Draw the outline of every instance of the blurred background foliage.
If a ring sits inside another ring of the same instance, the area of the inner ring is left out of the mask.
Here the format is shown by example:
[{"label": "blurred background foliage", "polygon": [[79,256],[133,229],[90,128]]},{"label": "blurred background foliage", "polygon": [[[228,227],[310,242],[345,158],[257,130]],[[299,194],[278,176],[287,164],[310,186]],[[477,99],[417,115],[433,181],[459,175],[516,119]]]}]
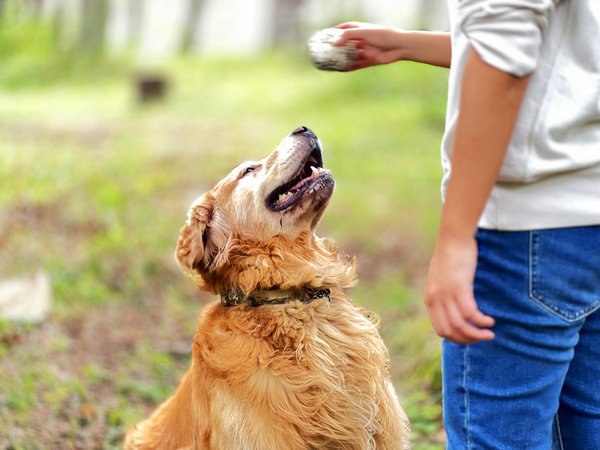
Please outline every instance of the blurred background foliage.
[{"label": "blurred background foliage", "polygon": [[[178,35],[169,49],[160,45],[168,27],[156,29],[148,26],[152,0],[0,0],[0,279],[27,277],[40,271],[48,274],[54,299],[50,315],[40,324],[0,319],[0,448],[118,448],[125,430],[170,395],[189,364],[190,348],[199,309],[216,298],[200,293],[178,269],[172,255],[189,204],[243,160],[262,158],[299,124],[310,126],[323,141],[325,165],[337,180],[336,192],[316,233],[333,238],[346,252],[357,255],[360,281],[350,294],[356,302],[381,315],[383,336],[390,351],[393,380],[413,425],[413,449],[443,449],[440,394],[439,341],[431,330],[420,296],[439,217],[439,146],[443,128],[447,72],[404,62],[353,73],[318,72],[310,65],[303,42],[317,28],[350,19],[376,21],[380,16],[410,27],[444,20],[433,0],[407,2],[414,14],[403,18],[386,13],[390,2],[333,2],[318,13],[317,2],[262,0],[262,21],[270,24],[267,35],[248,46],[244,35],[217,14],[214,0],[172,2],[187,12],[171,25]],[[113,29],[118,7],[131,18],[118,39]],[[221,27],[229,34],[218,46],[201,33]],[[202,14],[211,6],[217,27]]]}]

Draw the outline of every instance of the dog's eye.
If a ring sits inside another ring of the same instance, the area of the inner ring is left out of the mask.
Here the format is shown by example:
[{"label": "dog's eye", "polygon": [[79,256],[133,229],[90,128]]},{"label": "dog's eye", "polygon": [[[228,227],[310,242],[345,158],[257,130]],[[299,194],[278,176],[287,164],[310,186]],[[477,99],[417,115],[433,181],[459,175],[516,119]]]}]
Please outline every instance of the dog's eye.
[{"label": "dog's eye", "polygon": [[241,178],[254,171],[256,168],[255,166],[252,166],[248,167],[241,172],[240,177]]}]

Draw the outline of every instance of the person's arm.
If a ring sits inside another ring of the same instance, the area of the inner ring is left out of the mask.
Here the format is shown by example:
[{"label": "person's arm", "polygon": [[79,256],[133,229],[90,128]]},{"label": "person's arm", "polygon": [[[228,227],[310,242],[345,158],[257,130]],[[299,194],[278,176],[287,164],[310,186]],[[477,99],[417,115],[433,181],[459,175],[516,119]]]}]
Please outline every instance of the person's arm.
[{"label": "person's arm", "polygon": [[414,31],[407,31],[395,28],[363,23],[350,22],[338,25],[337,28],[344,29],[344,35],[333,45],[342,45],[350,40],[358,48],[358,58],[349,71],[403,60],[419,62],[449,68],[451,60],[451,40],[450,33]]},{"label": "person's arm", "polygon": [[425,301],[432,324],[438,335],[458,343],[469,343],[493,339],[494,335],[490,329],[495,321],[479,311],[473,293],[473,283],[477,258],[475,235],[478,221],[499,173],[527,85],[529,77],[516,77],[493,67],[484,62],[475,51],[471,49],[463,72],[459,116],[456,129],[451,171],[442,212],[437,241],[429,268],[425,291]]}]

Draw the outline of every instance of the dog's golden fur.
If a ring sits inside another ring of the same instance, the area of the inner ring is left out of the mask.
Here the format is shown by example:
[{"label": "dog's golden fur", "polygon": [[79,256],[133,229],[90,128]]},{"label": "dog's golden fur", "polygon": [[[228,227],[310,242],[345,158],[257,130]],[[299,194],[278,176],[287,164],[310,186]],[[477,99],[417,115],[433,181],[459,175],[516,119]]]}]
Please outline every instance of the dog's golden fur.
[{"label": "dog's golden fur", "polygon": [[[307,303],[293,301],[280,305],[226,307],[217,302],[210,304],[201,312],[192,348],[192,364],[173,396],[165,402],[147,419],[128,432],[125,447],[129,449],[298,449],[317,448],[340,449],[408,449],[408,421],[397,400],[388,374],[388,354],[374,321],[341,292],[356,281],[354,261],[348,258],[331,242],[318,238],[313,231],[334,187],[305,195],[294,209],[277,215],[265,210],[263,185],[272,178],[279,184],[290,174],[282,163],[289,159],[292,152],[305,152],[312,132],[293,133],[267,158],[259,163],[263,175],[254,177],[252,192],[258,191],[259,204],[254,205],[240,193],[241,178],[236,170],[192,206],[178,242],[176,253],[177,260],[202,289],[218,294],[225,290],[233,290],[247,294],[263,290],[308,286],[331,289],[330,299],[323,298]],[[240,218],[240,206],[247,213]]]}]

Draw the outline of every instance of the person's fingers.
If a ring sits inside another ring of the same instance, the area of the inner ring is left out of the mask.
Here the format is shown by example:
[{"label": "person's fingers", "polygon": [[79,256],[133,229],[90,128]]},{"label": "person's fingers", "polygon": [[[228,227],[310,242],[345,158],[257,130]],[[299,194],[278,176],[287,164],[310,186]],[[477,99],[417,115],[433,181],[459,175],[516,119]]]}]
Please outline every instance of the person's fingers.
[{"label": "person's fingers", "polygon": [[371,47],[362,43],[357,43],[357,49],[356,58],[354,62],[351,66],[343,71],[348,72],[373,66],[375,64],[374,60],[375,50]]},{"label": "person's fingers", "polygon": [[335,46],[340,46],[350,41],[357,41],[361,39],[364,35],[363,29],[358,28],[349,28],[344,31],[338,39],[331,44]]},{"label": "person's fingers", "polygon": [[435,331],[438,336],[443,337],[450,333],[451,328],[444,310],[439,304],[434,306],[428,307],[429,312],[430,320]]},{"label": "person's fingers", "polygon": [[492,328],[495,324],[495,320],[493,317],[486,315],[479,310],[475,310],[466,316],[467,320],[477,326],[483,328]]},{"label": "person's fingers", "polygon": [[425,291],[425,303],[435,332],[442,338],[461,344],[472,344],[479,341],[494,339],[494,332],[489,329],[494,323],[494,319],[480,312],[473,296],[468,290],[463,290],[458,295],[448,291],[440,291],[431,287]]},{"label": "person's fingers", "polygon": [[336,46],[342,45],[347,42],[352,40],[356,44],[357,41],[368,41],[373,38],[373,33],[378,28],[371,25],[371,24],[355,22],[351,22],[347,23],[341,24],[334,27],[343,30],[343,32],[339,39],[332,44]]},{"label": "person's fingers", "polygon": [[[463,344],[470,344],[484,340],[490,340],[494,338],[494,332],[490,329],[495,323],[493,318],[479,311],[473,291],[473,281],[475,273],[477,256],[476,241],[459,242],[457,246],[453,241],[438,241],[430,265],[425,290],[424,300],[433,323],[438,323],[434,327],[440,336],[451,341]],[[394,56],[383,53],[376,57],[393,60]]]},{"label": "person's fingers", "polygon": [[335,26],[334,28],[345,29],[357,28],[361,26],[361,23],[359,22],[345,22]]},{"label": "person's fingers", "polygon": [[468,321],[481,328],[490,328],[494,326],[495,322],[494,318],[481,312],[478,308],[477,303],[471,291],[466,291],[460,296],[457,304],[460,310],[461,315]]},{"label": "person's fingers", "polygon": [[458,343],[471,344],[483,340],[493,340],[494,334],[491,330],[477,327],[468,320],[466,318],[462,313],[458,305],[459,301],[444,302],[446,315],[447,315],[450,328],[449,334],[445,338]]},{"label": "person's fingers", "polygon": [[378,52],[376,49],[371,46],[367,45],[362,45],[358,51],[357,54],[358,54],[358,58],[362,60],[374,60]]},{"label": "person's fingers", "polygon": [[473,343],[473,338],[469,336],[469,332],[466,328],[466,324],[459,312],[454,302],[446,302],[444,305],[445,313],[448,318],[449,328],[448,332],[443,337],[456,343],[467,344]]}]

